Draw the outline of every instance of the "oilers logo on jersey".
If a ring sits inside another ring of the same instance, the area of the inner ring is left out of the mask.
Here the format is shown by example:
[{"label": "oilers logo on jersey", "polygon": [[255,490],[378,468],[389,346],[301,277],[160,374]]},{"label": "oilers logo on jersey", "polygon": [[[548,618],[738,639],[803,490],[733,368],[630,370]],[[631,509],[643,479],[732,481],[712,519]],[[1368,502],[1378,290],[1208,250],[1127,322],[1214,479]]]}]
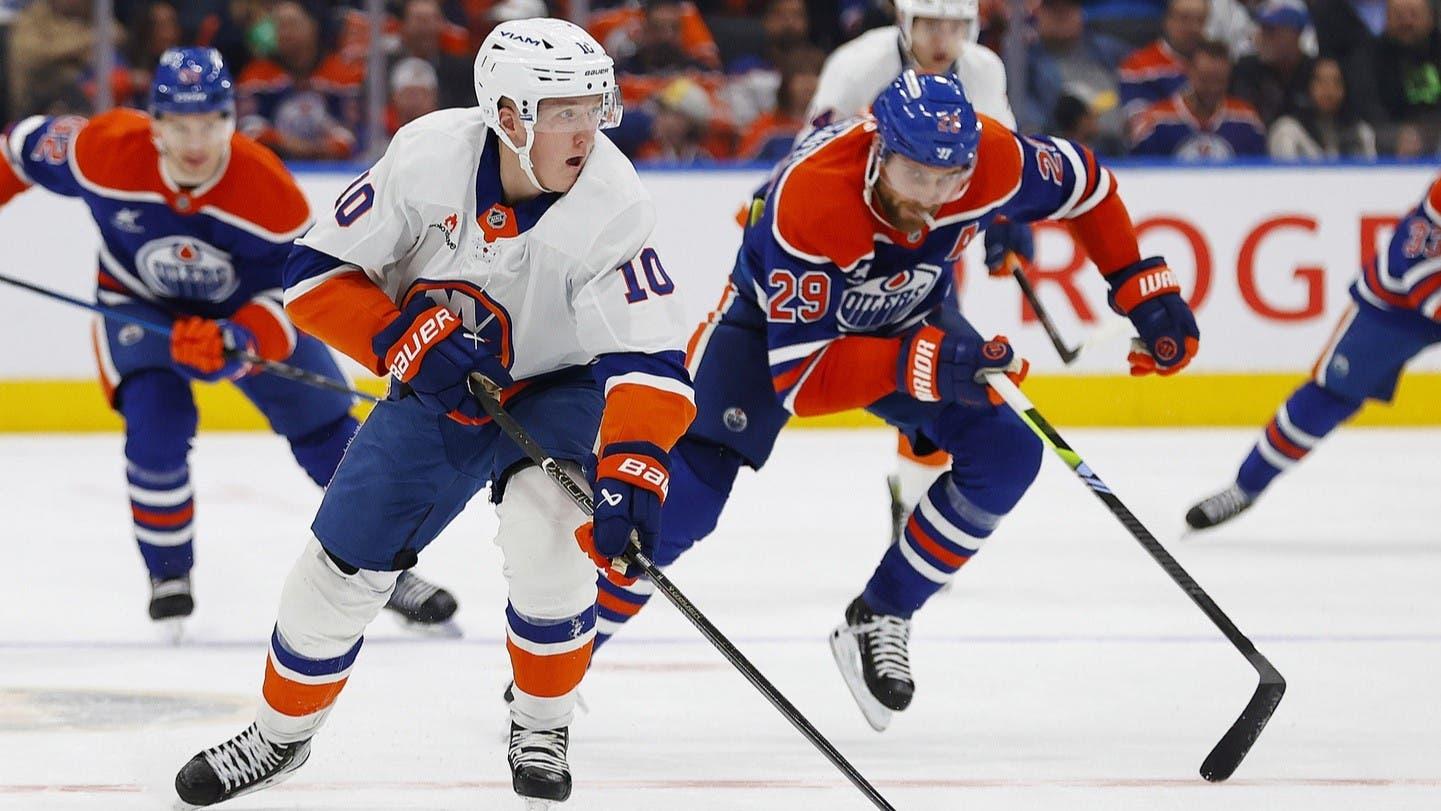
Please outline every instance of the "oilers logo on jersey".
[{"label": "oilers logo on jersey", "polygon": [[240,283],[228,254],[200,240],[185,235],[170,235],[153,240],[143,245],[136,253],[136,265],[141,278],[151,290],[169,298],[221,303],[234,294]]},{"label": "oilers logo on jersey", "polygon": [[837,313],[840,326],[852,332],[871,332],[904,321],[942,278],[943,273],[939,265],[921,264],[885,277],[873,278],[846,290],[842,297]]}]

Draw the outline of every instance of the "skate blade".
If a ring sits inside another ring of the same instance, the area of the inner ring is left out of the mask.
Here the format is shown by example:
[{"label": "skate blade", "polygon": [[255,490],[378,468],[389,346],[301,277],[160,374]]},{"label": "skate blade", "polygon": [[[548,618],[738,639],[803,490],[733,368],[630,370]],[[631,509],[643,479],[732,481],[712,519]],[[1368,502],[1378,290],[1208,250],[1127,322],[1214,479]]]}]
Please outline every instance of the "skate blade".
[{"label": "skate blade", "polygon": [[532,798],[525,798],[521,798],[523,804],[522,807],[524,811],[549,811],[558,807],[559,803],[548,799]]},{"label": "skate blade", "polygon": [[452,619],[437,623],[422,623],[412,620],[397,612],[391,611],[400,627],[408,632],[423,636],[447,639],[459,639],[464,637],[463,629]]},{"label": "skate blade", "polygon": [[845,683],[866,721],[876,732],[883,732],[888,728],[893,716],[893,711],[879,702],[870,692],[864,680],[859,648],[855,637],[846,626],[840,626],[832,632],[829,640],[831,651]]},{"label": "skate blade", "polygon": [[152,620],[155,631],[161,643],[166,645],[175,646],[181,645],[185,639],[185,631],[186,617],[174,617],[158,620]]}]

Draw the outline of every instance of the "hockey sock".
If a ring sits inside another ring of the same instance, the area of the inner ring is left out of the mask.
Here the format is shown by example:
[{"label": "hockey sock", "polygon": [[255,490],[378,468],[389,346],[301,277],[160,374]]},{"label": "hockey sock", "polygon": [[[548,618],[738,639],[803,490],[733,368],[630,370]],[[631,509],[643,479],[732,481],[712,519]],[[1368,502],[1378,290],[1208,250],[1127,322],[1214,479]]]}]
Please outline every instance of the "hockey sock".
[{"label": "hockey sock", "polygon": [[507,647],[512,664],[515,699],[511,705],[513,719],[526,729],[553,729],[569,725],[574,710],[576,690],[589,666],[596,622],[594,605],[573,616],[557,618],[540,618],[523,616],[509,603],[506,610],[507,626]]},{"label": "hockey sock", "polygon": [[1359,410],[1361,404],[1344,399],[1311,381],[1298,388],[1278,410],[1241,466],[1237,476],[1237,484],[1252,497],[1258,495],[1280,474],[1301,460],[1329,433]]},{"label": "hockey sock", "polygon": [[627,587],[614,583],[602,573],[597,576],[597,631],[593,648],[597,650],[629,620],[643,608],[654,594],[654,585],[643,576]]},{"label": "hockey sock", "polygon": [[867,605],[875,612],[908,618],[947,582],[979,549],[1002,517],[979,508],[952,484],[952,475],[948,473],[936,480],[917,504],[905,526],[900,541],[887,550],[862,595]]},{"label": "hockey sock", "polygon": [[193,563],[193,532],[194,504],[187,466],[165,471],[148,470],[131,463],[126,467],[135,537],[151,577],[165,579],[183,576],[191,570]]}]

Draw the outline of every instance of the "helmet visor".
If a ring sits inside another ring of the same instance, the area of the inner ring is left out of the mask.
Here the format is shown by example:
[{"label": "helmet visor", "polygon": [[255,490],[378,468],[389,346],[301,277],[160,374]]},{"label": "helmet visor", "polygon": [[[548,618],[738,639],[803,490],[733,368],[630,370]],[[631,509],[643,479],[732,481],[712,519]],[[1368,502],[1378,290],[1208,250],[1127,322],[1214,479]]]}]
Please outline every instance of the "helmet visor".
[{"label": "helmet visor", "polygon": [[938,206],[960,197],[968,185],[974,171],[974,163],[964,167],[946,167],[932,166],[915,161],[898,154],[891,154],[881,159],[880,178],[894,193],[906,199],[925,206]]},{"label": "helmet visor", "polygon": [[605,93],[574,97],[547,98],[540,102],[533,128],[537,133],[571,133],[613,128],[619,124],[622,116],[622,108],[617,89],[613,88]]}]

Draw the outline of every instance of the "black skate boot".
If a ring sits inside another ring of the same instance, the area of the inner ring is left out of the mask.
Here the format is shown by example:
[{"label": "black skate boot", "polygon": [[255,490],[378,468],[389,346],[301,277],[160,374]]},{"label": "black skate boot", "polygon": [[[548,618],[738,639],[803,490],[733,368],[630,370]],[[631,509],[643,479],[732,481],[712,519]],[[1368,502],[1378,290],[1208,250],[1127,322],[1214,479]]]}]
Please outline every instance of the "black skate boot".
[{"label": "black skate boot", "polygon": [[847,685],[869,724],[877,731],[884,731],[890,722],[893,712],[906,710],[915,692],[908,661],[908,640],[911,621],[896,616],[873,613],[859,596],[848,607],[845,614],[846,623],[835,629],[830,636],[831,649]]},{"label": "black skate boot", "polygon": [[399,576],[385,608],[395,612],[413,624],[430,626],[445,623],[454,615],[458,607],[457,602],[450,592],[408,571],[403,571]]},{"label": "black skate boot", "polygon": [[566,758],[568,742],[568,728],[549,730],[528,730],[511,721],[508,760],[512,771],[514,792],[526,801],[526,811],[542,811],[555,802],[565,801],[571,795],[572,781]]},{"label": "black skate boot", "polygon": [[194,609],[194,603],[189,574],[173,578],[150,578],[151,594],[148,610],[150,618],[157,621],[182,619],[191,615]]},{"label": "black skate boot", "polygon": [[1193,530],[1208,529],[1230,520],[1246,510],[1254,503],[1255,498],[1243,490],[1235,483],[1224,490],[1203,500],[1192,507],[1186,514],[1186,522]]},{"label": "black skate boot", "polygon": [[310,739],[288,744],[271,743],[261,733],[253,722],[246,730],[228,741],[197,754],[177,773],[175,784],[177,794],[185,802],[195,806],[208,806],[256,791],[286,780],[308,759],[310,752]]}]

